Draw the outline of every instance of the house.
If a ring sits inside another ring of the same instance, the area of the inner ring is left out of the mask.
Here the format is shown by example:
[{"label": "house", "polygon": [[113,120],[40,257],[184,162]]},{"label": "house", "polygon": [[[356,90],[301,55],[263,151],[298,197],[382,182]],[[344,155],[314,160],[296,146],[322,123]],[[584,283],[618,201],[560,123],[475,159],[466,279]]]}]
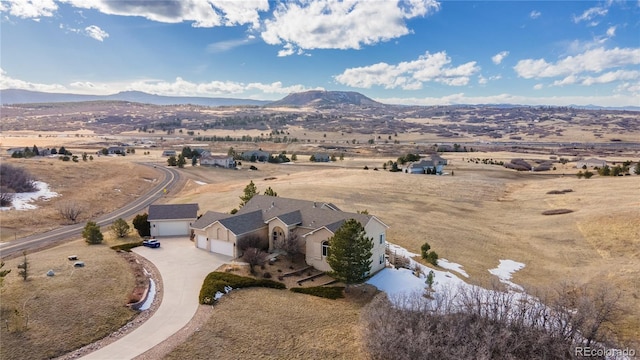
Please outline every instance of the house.
[{"label": "house", "polygon": [[315,162],[329,162],[330,160],[330,156],[326,153],[317,153],[313,155],[313,158]]},{"label": "house", "polygon": [[226,168],[236,168],[236,163],[233,157],[224,155],[208,155],[200,158],[200,166],[214,166]]},{"label": "house", "polygon": [[435,170],[435,174],[442,174],[444,166],[447,164],[447,160],[441,157],[437,154],[431,154],[429,159],[424,159],[418,162],[414,162],[408,163],[403,167],[403,172],[413,174],[433,174]]},{"label": "house", "polygon": [[114,146],[107,148],[107,154],[124,155],[126,154],[126,150],[125,147],[119,146]]},{"label": "house", "polygon": [[194,152],[196,152],[198,155],[198,157],[205,157],[211,155],[211,152],[208,150],[200,148],[195,148],[191,151]]},{"label": "house", "polygon": [[256,195],[234,215],[208,211],[191,226],[194,232],[196,248],[237,258],[241,255],[236,243],[244,238],[253,236],[268,240],[270,252],[275,249],[279,241],[294,235],[298,240],[300,251],[305,254],[306,263],[322,271],[329,271],[330,267],[326,260],[330,250],[329,240],[346,220],[355,219],[365,227],[366,236],[373,239],[371,274],[385,268],[386,230],[388,226],[374,216],[365,214],[344,212],[333,204],[261,195]]},{"label": "house", "polygon": [[7,149],[7,150],[8,155],[13,155],[14,153],[17,154],[21,154],[25,151],[25,147],[17,147],[15,148],[11,148]]},{"label": "house", "polygon": [[149,205],[148,219],[151,228],[150,230],[151,236],[188,236],[191,232],[190,226],[197,220],[198,204],[167,204],[165,205]]},{"label": "house", "polygon": [[271,154],[267,152],[260,150],[255,150],[253,151],[249,151],[243,152],[241,156],[244,160],[253,162],[257,161],[261,162],[265,162],[269,160]]},{"label": "house", "polygon": [[591,159],[577,161],[576,166],[578,168],[602,168],[607,165],[607,161],[595,158],[589,158]]},{"label": "house", "polygon": [[168,157],[173,156],[177,156],[177,154],[175,150],[164,150],[162,154],[162,156],[166,156]]}]

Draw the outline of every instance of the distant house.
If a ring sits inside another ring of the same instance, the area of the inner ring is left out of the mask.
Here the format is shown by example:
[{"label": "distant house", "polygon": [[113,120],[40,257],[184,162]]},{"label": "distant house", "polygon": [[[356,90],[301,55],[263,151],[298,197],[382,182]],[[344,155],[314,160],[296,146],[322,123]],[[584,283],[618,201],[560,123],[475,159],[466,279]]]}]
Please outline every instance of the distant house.
[{"label": "distant house", "polygon": [[173,156],[177,156],[177,154],[175,150],[164,150],[162,154],[162,156],[166,156],[168,157]]},{"label": "distant house", "polygon": [[125,147],[119,146],[114,146],[107,148],[107,154],[109,154],[114,155],[112,154],[120,155],[124,155],[126,154],[126,150]]},{"label": "distant house", "polygon": [[208,155],[200,158],[200,166],[214,166],[226,168],[236,168],[236,163],[233,157],[224,155]]},{"label": "distant house", "polygon": [[584,168],[582,167],[591,168],[601,168],[607,165],[607,161],[595,158],[591,158],[586,160],[581,160],[576,163],[576,167],[579,168]]},{"label": "distant house", "polygon": [[197,220],[198,204],[170,204],[166,205],[149,205],[148,220],[151,227],[150,231],[152,236],[186,236],[190,235],[190,226]]},{"label": "distant house", "polygon": [[10,155],[13,155],[14,153],[19,154],[23,153],[25,149],[24,147],[18,147],[16,148],[11,148],[7,149],[7,153]]},{"label": "distant house", "polygon": [[418,162],[412,162],[405,165],[402,172],[413,174],[433,174],[434,172],[437,174],[442,174],[444,167],[448,163],[447,160],[441,157],[437,154],[431,154],[429,159],[423,159]]},{"label": "distant house", "polygon": [[198,148],[196,148],[191,151],[194,151],[198,153],[198,157],[205,157],[211,155],[211,153],[209,150]]},{"label": "distant house", "polygon": [[293,236],[297,238],[300,251],[305,254],[306,263],[322,271],[332,270],[326,260],[330,250],[329,240],[346,220],[354,219],[361,223],[368,237],[373,241],[371,274],[385,268],[386,229],[389,227],[373,215],[344,212],[331,203],[324,203],[278,197],[256,195],[234,215],[208,211],[192,225],[195,238],[195,246],[199,249],[232,257],[241,256],[237,243],[244,238],[255,237],[268,241],[270,251],[275,249],[279,241]]},{"label": "distant house", "polygon": [[243,152],[241,156],[244,160],[253,162],[257,161],[261,162],[265,162],[268,161],[271,154],[267,152],[260,150],[255,150],[253,151],[249,151]]},{"label": "distant house", "polygon": [[330,156],[326,153],[318,153],[313,155],[314,157],[314,161],[317,162],[329,162],[330,160]]}]

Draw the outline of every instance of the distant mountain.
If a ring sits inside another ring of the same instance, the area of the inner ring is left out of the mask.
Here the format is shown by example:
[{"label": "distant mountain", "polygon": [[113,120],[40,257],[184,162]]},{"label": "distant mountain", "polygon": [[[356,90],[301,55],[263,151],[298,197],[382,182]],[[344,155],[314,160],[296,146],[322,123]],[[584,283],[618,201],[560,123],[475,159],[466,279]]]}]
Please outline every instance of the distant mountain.
[{"label": "distant mountain", "polygon": [[217,106],[230,106],[245,105],[262,106],[271,102],[265,101],[246,99],[222,98],[194,97],[166,96],[155,95],[137,91],[127,91],[109,95],[87,95],[56,93],[51,93],[14,89],[7,89],[5,90],[0,90],[0,103],[5,104],[46,103],[73,102],[94,101],[124,101],[141,103],[159,105],[180,105],[187,104],[216,107]]},{"label": "distant mountain", "polygon": [[322,91],[315,90],[290,94],[289,95],[280,100],[270,103],[269,106],[308,106],[313,107],[346,105],[369,106],[376,107],[385,105],[375,101],[357,92],[335,91]]}]

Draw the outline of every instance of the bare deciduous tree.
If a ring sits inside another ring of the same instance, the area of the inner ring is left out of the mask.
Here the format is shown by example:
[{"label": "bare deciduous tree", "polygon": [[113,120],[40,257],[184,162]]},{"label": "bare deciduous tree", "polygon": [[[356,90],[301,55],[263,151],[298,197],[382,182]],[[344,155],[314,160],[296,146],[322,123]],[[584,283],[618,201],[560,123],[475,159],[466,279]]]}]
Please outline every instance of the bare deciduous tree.
[{"label": "bare deciduous tree", "polygon": [[300,252],[300,245],[299,238],[298,234],[290,231],[286,237],[279,237],[277,241],[275,242],[274,247],[285,251],[292,261]]},{"label": "bare deciduous tree", "polygon": [[603,287],[562,287],[547,296],[535,297],[522,293],[491,291],[477,287],[467,287],[440,291],[432,300],[427,300],[420,293],[395,299],[394,305],[383,295],[378,296],[364,310],[362,315],[365,345],[372,359],[416,359],[420,358],[457,359],[505,359],[512,358],[543,359],[578,359],[577,347],[590,347],[594,349],[602,349],[617,346],[609,329],[616,317],[619,293]]},{"label": "bare deciduous tree", "polygon": [[57,212],[61,215],[63,219],[71,222],[76,223],[78,218],[83,212],[84,210],[82,206],[76,202],[72,201],[69,201],[61,203],[57,206]]},{"label": "bare deciduous tree", "polygon": [[251,274],[255,274],[255,269],[253,268],[257,265],[263,265],[265,262],[268,254],[262,250],[252,247],[245,249],[242,259],[248,263],[250,267]]}]

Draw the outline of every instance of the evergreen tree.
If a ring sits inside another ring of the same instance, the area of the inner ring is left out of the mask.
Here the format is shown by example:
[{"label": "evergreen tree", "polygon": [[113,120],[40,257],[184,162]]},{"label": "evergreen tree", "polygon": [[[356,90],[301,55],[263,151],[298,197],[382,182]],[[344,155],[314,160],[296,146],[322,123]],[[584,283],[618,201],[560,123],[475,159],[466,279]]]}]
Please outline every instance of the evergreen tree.
[{"label": "evergreen tree", "polygon": [[250,182],[245,188],[243,192],[243,196],[240,196],[241,201],[240,206],[241,207],[245,205],[251,198],[257,194],[257,188],[253,182],[254,181],[250,181]]},{"label": "evergreen tree", "polygon": [[150,224],[148,221],[148,215],[149,214],[145,213],[144,214],[140,214],[135,216],[132,222],[134,227],[137,231],[140,237],[150,236]]},{"label": "evergreen tree", "polygon": [[177,166],[180,168],[184,168],[184,166],[186,163],[185,157],[181,154],[179,154],[177,161]]},{"label": "evergreen tree", "polygon": [[167,160],[168,166],[177,166],[177,161],[176,157],[172,155]]},{"label": "evergreen tree", "polygon": [[82,235],[85,239],[87,243],[92,244],[100,244],[103,240],[103,235],[101,232],[100,228],[96,223],[92,221],[88,221],[84,228]]},{"label": "evergreen tree", "polygon": [[[3,282],[5,276],[9,274],[11,271],[11,269],[6,270],[0,270],[0,286],[2,286],[2,282]],[[2,266],[3,268],[5,264],[4,262],[0,262],[0,269],[2,269]]]},{"label": "evergreen tree", "polygon": [[365,236],[365,229],[356,219],[350,219],[341,226],[329,240],[330,250],[327,260],[332,270],[331,275],[343,282],[348,286],[351,284],[359,283],[365,280],[371,269],[371,260],[373,245],[373,239]]},{"label": "evergreen tree", "polygon": [[636,165],[634,169],[634,173],[637,175],[640,175],[640,160]]},{"label": "evergreen tree", "polygon": [[17,268],[21,270],[17,273],[23,278],[23,282],[28,280],[29,271],[28,273],[29,264],[27,260],[26,251],[23,251],[23,262],[19,264],[18,264]]},{"label": "evergreen tree", "polygon": [[40,155],[40,153],[38,148],[35,144],[32,149],[32,151],[33,155],[38,156]]},{"label": "evergreen tree", "polygon": [[270,187],[269,187],[265,190],[264,195],[271,196],[278,196],[276,192]]}]

